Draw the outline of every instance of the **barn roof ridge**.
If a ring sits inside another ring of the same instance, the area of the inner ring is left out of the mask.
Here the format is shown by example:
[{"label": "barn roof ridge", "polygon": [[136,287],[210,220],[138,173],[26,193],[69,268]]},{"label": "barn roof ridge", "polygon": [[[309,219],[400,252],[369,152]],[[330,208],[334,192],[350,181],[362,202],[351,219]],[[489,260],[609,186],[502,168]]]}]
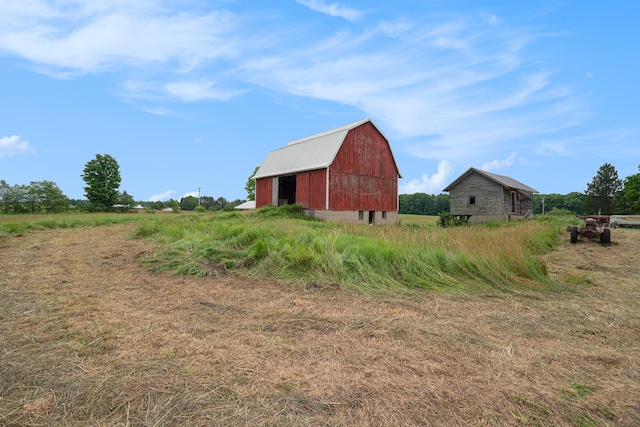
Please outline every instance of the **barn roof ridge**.
[{"label": "barn roof ridge", "polygon": [[507,176],[497,174],[488,172],[477,168],[471,167],[464,173],[445,188],[444,187],[443,191],[448,191],[469,175],[474,172],[479,174],[501,185],[509,188],[513,188],[533,193],[539,193],[538,191],[514,179]]},{"label": "barn roof ridge", "polygon": [[309,170],[315,170],[329,167],[334,160],[348,133],[352,130],[368,122],[372,124],[387,142],[390,152],[399,175],[400,173],[388,139],[375,124],[370,117],[362,120],[291,141],[286,146],[270,151],[253,178],[256,179],[285,174],[291,174]]}]

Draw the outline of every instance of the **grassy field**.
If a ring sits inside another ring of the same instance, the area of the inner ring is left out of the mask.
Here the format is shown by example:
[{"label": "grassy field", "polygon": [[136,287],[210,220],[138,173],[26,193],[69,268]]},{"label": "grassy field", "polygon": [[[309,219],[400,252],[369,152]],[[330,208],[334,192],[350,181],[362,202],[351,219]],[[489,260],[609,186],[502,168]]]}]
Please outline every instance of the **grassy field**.
[{"label": "grassy field", "polygon": [[178,274],[217,275],[231,271],[246,270],[256,278],[284,279],[311,282],[336,283],[349,288],[394,290],[420,288],[450,291],[475,291],[496,288],[507,292],[528,287],[554,288],[539,257],[552,248],[558,231],[547,223],[540,222],[493,224],[489,233],[485,227],[438,228],[433,219],[404,219],[400,226],[368,227],[314,221],[296,211],[273,208],[245,214],[231,213],[216,215],[187,215],[145,218],[138,223],[133,235],[153,240],[165,249],[145,261],[154,264],[156,271],[170,270]]},{"label": "grassy field", "polygon": [[102,213],[66,213],[64,214],[22,214],[14,215],[0,214],[0,236],[12,234],[55,229],[62,229],[97,226],[136,222],[141,219],[142,214],[132,213],[124,214]]},{"label": "grassy field", "polygon": [[267,211],[255,214],[63,216],[43,221],[43,217],[0,218],[0,224],[22,224],[0,236],[0,425],[102,425],[355,426],[418,425],[638,425],[640,421],[640,345],[637,332],[640,328],[640,247],[637,230],[614,230],[610,248],[588,241],[569,245],[564,219],[446,229],[403,219],[400,227],[360,227],[320,223],[299,217],[295,212]]}]

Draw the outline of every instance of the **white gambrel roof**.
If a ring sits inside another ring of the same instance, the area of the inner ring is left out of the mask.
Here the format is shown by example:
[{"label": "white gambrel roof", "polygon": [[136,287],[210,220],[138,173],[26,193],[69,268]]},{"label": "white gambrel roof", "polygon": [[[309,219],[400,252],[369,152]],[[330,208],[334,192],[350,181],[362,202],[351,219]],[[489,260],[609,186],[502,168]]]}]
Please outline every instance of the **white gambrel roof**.
[{"label": "white gambrel roof", "polygon": [[291,174],[303,171],[320,169],[329,167],[337,154],[349,131],[365,123],[370,122],[377,128],[371,119],[365,119],[360,121],[293,141],[289,142],[287,146],[270,152],[254,176],[254,179]]}]

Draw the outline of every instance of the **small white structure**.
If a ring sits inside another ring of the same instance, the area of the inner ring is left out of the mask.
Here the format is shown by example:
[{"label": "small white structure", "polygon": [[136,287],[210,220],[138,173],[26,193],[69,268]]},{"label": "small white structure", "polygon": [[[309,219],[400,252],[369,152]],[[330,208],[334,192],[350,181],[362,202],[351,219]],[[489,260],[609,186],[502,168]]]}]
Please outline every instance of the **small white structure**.
[{"label": "small white structure", "polygon": [[256,208],[256,202],[251,200],[246,202],[245,202],[235,207],[236,210],[255,210]]},{"label": "small white structure", "polygon": [[610,224],[614,227],[631,227],[636,228],[640,227],[640,215],[611,215],[610,220]]}]

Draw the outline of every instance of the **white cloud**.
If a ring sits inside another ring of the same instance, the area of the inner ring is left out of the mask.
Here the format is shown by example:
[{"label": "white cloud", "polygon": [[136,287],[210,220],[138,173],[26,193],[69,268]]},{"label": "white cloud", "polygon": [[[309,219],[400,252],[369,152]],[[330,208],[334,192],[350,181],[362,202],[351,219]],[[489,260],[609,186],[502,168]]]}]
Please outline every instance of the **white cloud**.
[{"label": "white cloud", "polygon": [[320,0],[295,0],[297,3],[307,7],[312,10],[318,12],[335,17],[339,17],[348,20],[356,20],[363,14],[361,11],[343,6],[337,3],[328,4]]},{"label": "white cloud", "polygon": [[0,31],[0,50],[24,59],[39,67],[40,71],[56,76],[91,73],[129,67],[161,67],[183,72],[218,59],[234,56],[236,51],[231,35],[236,25],[236,17],[228,12],[216,11],[204,15],[186,12],[178,13],[162,9],[159,2],[152,1],[134,2],[117,1],[101,2],[43,2],[31,0],[12,7],[0,6],[0,15],[4,16]]},{"label": "white cloud", "polygon": [[22,154],[35,154],[35,149],[31,147],[28,140],[24,139],[18,135],[14,135],[12,136],[7,136],[0,138],[0,157]]},{"label": "white cloud", "polygon": [[189,197],[193,197],[198,198],[199,196],[199,195],[198,191],[191,191],[193,192],[188,192],[183,195],[182,198]]},{"label": "white cloud", "polygon": [[208,100],[214,100],[221,101],[229,99],[242,93],[241,91],[226,90],[221,88],[217,88],[212,82],[204,81],[183,81],[179,82],[168,83],[163,87],[169,95],[176,99],[186,102],[190,102]]},{"label": "white cloud", "polygon": [[157,194],[154,195],[149,198],[149,201],[155,202],[156,201],[166,201],[172,198],[175,194],[175,190],[168,190],[164,192]]},{"label": "white cloud", "polygon": [[[253,82],[266,87],[297,95],[337,102],[360,109],[400,137],[418,138],[424,142],[408,144],[407,149],[412,156],[436,160],[455,159],[456,163],[477,163],[479,158],[496,156],[527,139],[532,140],[576,124],[583,119],[584,100],[576,99],[570,88],[554,83],[552,74],[544,68],[544,62],[534,62],[528,49],[537,36],[524,29],[514,28],[490,18],[494,26],[487,32],[486,16],[481,16],[441,20],[422,27],[411,27],[403,21],[395,32],[392,21],[379,26],[373,31],[364,31],[361,37],[347,33],[339,33],[309,49],[286,56],[268,56],[245,62],[244,68]],[[399,30],[403,34],[400,42],[396,37]]]},{"label": "white cloud", "polygon": [[[173,114],[163,103],[171,102],[223,101],[245,93],[252,84],[276,91],[353,106],[383,125],[393,136],[422,141],[405,145],[410,156],[440,161],[444,159],[470,164],[504,156],[525,140],[533,147],[547,136],[584,120],[584,100],[577,99],[570,88],[557,85],[554,76],[530,50],[539,35],[525,28],[513,26],[485,10],[472,15],[424,15],[393,20],[376,21],[361,11],[321,0],[295,0],[300,4],[319,12],[352,20],[369,18],[358,30],[355,22],[324,36],[292,20],[293,28],[261,30],[259,25],[245,25],[252,19],[270,19],[259,13],[242,16],[223,10],[208,10],[205,4],[152,0],[113,0],[97,2],[88,0],[26,0],[0,6],[0,53],[24,59],[42,71],[58,77],[112,71],[124,74],[120,95],[124,98],[140,98],[153,101],[156,106],[143,109],[152,114]],[[179,3],[182,11],[171,8]]]},{"label": "white cloud", "polygon": [[142,107],[142,110],[150,114],[161,116],[163,116],[172,114],[171,110],[167,109],[163,107]]},{"label": "white cloud", "polygon": [[513,165],[518,154],[516,152],[512,152],[507,158],[502,160],[496,159],[490,162],[484,163],[481,167],[482,170],[489,171],[503,169]]},{"label": "white cloud", "polygon": [[429,194],[440,194],[443,188],[447,185],[452,173],[453,167],[451,163],[443,159],[438,165],[437,172],[431,176],[427,174],[423,174],[420,179],[413,179],[400,185],[399,192],[402,194],[424,193]]}]

